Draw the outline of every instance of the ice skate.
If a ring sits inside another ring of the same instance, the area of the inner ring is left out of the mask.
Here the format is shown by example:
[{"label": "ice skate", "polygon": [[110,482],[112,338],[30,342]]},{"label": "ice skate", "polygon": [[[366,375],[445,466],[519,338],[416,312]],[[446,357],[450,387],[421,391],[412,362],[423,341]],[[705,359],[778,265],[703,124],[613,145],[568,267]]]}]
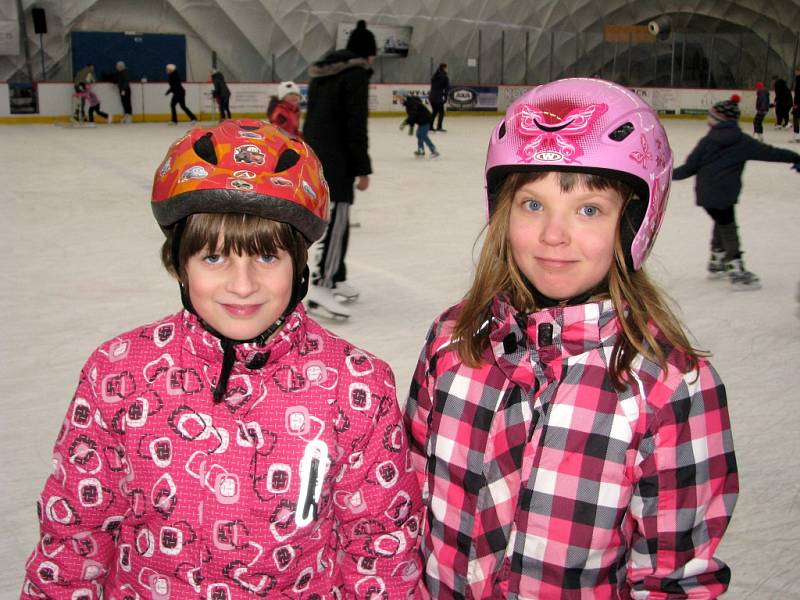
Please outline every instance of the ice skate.
[{"label": "ice skate", "polygon": [[761,289],[761,285],[760,280],[757,275],[745,269],[741,258],[726,262],[726,269],[734,291],[752,291]]},{"label": "ice skate", "polygon": [[708,279],[715,280],[724,278],[727,274],[727,270],[725,262],[725,258],[726,252],[723,250],[712,250],[710,258],[707,265]]},{"label": "ice skate", "polygon": [[431,152],[430,157],[431,159],[435,159],[441,156],[440,155],[439,152],[435,150]]},{"label": "ice skate", "polygon": [[758,133],[754,134],[755,139],[763,142],[763,134],[761,133]]},{"label": "ice skate", "polygon": [[357,300],[360,294],[359,290],[345,281],[337,282],[332,290],[334,296],[341,302],[353,302]]},{"label": "ice skate", "polygon": [[425,155],[425,154],[424,150],[418,150],[414,152],[415,157],[424,157]]},{"label": "ice skate", "polygon": [[795,133],[790,141],[792,143],[800,143],[800,134],[796,133]]},{"label": "ice skate", "polygon": [[350,312],[339,302],[334,294],[332,289],[314,285],[310,285],[305,300],[308,309],[329,318],[343,320],[350,318]]}]

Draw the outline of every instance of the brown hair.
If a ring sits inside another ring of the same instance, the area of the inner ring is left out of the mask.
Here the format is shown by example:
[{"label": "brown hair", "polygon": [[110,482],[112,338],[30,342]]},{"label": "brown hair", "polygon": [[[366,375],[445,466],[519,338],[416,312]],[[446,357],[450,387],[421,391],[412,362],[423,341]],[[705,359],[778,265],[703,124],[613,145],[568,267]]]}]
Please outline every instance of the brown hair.
[{"label": "brown hair", "polygon": [[[186,265],[189,258],[205,249],[224,255],[232,253],[250,255],[274,254],[280,249],[287,251],[292,258],[294,267],[298,271],[306,267],[308,244],[305,239],[295,228],[288,224],[252,215],[233,213],[196,213],[187,217],[185,227],[181,235],[178,257],[177,268],[172,256],[175,227],[169,230],[161,249],[161,261],[168,272],[182,282],[186,283]],[[220,235],[224,236],[220,248]]]},{"label": "brown hair", "polygon": [[[521,312],[537,311],[535,298],[514,260],[508,239],[509,223],[513,197],[518,189],[527,184],[547,176],[550,172],[510,173],[499,188],[490,220],[485,230],[486,235],[479,257],[472,284],[464,298],[453,333],[455,348],[464,363],[472,367],[479,366],[489,342],[488,329],[481,327],[490,317],[492,299],[498,294],[504,294],[515,309]],[[664,370],[667,365],[667,352],[658,341],[650,326],[654,326],[671,346],[678,348],[685,354],[687,371],[696,370],[700,356],[708,355],[691,345],[682,325],[669,306],[664,293],[649,278],[643,270],[630,271],[626,266],[620,226],[616,235],[613,261],[602,292],[595,293],[591,301],[610,298],[620,318],[621,332],[612,352],[610,370],[611,379],[616,389],[622,389],[631,375],[631,364],[638,353],[655,362]],[[592,190],[612,189],[619,192],[626,204],[641,201],[629,186],[620,181],[592,174],[559,172],[559,184],[564,193],[576,187]]]}]

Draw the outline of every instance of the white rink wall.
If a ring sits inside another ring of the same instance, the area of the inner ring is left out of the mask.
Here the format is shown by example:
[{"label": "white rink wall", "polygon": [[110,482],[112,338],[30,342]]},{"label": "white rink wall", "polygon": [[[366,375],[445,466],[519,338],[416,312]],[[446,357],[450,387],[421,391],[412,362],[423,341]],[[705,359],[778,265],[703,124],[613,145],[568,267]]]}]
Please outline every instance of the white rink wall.
[{"label": "white rink wall", "polygon": [[[753,117],[755,107],[755,90],[723,90],[656,88],[633,88],[639,95],[664,114],[702,114],[716,102],[730,98],[732,94],[739,94],[743,118]],[[0,81],[0,123],[43,122],[68,118],[72,111],[73,84],[69,82],[38,82],[39,113],[29,115],[11,114],[8,84]],[[131,93],[134,118],[138,121],[159,121],[169,118],[169,97],[164,94],[169,87],[166,82],[131,82]],[[232,112],[239,115],[263,116],[270,96],[277,92],[277,83],[230,83]],[[425,96],[430,85],[421,83],[370,84],[370,112],[385,113],[403,112],[403,107],[393,101],[393,93],[400,89]],[[212,86],[209,82],[183,83],[186,90],[186,102],[191,110],[208,115],[216,114],[217,110],[211,94]],[[113,83],[95,83],[92,88],[100,99],[103,110],[119,116],[123,112],[117,89]],[[513,100],[534,86],[485,86],[489,89],[497,90],[497,111],[504,111]],[[300,88],[305,94],[306,85],[301,83]]]}]

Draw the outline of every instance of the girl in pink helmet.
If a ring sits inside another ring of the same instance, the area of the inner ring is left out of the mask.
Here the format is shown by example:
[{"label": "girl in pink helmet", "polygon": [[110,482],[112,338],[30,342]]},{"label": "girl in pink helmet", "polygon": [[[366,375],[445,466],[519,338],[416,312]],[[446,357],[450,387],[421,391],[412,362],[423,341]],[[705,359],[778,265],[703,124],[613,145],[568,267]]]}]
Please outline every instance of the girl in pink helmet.
[{"label": "girl in pink helmet", "polygon": [[87,360],[54,448],[52,472],[38,501],[41,537],[27,563],[22,598],[78,599],[205,600],[349,598],[409,599],[416,593],[421,567],[417,547],[422,505],[395,396],[394,377],[387,363],[330,333],[306,315],[301,301],[308,287],[307,249],[325,230],[330,197],[319,160],[306,144],[269,124],[253,120],[227,120],[214,127],[193,129],[171,146],[154,175],[151,208],[165,236],[161,254],[166,269],[178,279],[184,310],[124,333],[101,345]]},{"label": "girl in pink helmet", "polygon": [[714,555],[736,502],[738,481],[724,386],[703,352],[695,349],[663,296],[642,268],[664,215],[672,167],[670,145],[654,111],[635,94],[613,83],[594,79],[566,79],[538,87],[515,100],[491,134],[486,165],[487,229],[472,284],[462,301],[442,313],[432,325],[420,357],[405,410],[415,464],[427,506],[423,543],[425,592],[439,600],[455,598],[715,598],[727,589],[730,569]]}]

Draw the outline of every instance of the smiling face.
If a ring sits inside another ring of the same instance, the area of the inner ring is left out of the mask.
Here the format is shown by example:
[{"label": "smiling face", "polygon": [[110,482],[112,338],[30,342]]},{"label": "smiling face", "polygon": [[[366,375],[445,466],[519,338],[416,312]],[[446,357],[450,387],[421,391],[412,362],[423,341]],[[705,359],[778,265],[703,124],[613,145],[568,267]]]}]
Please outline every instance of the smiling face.
[{"label": "smiling face", "polygon": [[279,249],[273,254],[254,255],[230,253],[226,255],[220,250],[204,250],[189,257],[186,266],[186,274],[189,296],[193,306],[199,316],[219,333],[233,340],[247,340],[259,336],[282,315],[291,297],[293,278],[292,258],[287,251]]},{"label": "smiling face", "polygon": [[557,173],[550,174],[525,184],[514,192],[509,216],[508,239],[515,264],[540,293],[554,300],[564,300],[578,296],[596,287],[607,275],[614,259],[614,246],[623,204],[623,197],[615,189],[591,190],[579,182],[568,191],[564,191]]}]

